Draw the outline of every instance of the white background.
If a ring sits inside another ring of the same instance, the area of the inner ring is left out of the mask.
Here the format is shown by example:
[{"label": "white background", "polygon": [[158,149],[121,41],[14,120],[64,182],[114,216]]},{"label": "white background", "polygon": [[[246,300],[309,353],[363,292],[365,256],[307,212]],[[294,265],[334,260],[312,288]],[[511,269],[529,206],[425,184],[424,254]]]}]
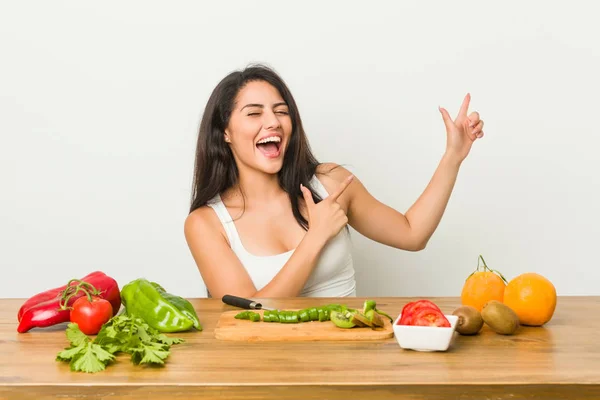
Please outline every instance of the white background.
[{"label": "white background", "polygon": [[376,197],[403,212],[417,199],[429,180],[445,148],[445,131],[437,106],[445,106],[454,116],[467,92],[472,94],[471,110],[478,110],[485,122],[485,137],[477,143],[463,165],[445,216],[427,248],[417,254],[395,250],[354,235],[358,296],[457,296],[481,253],[490,267],[500,270],[508,278],[532,270],[552,279],[560,295],[600,294],[598,257],[600,188],[598,180],[600,33],[594,2],[503,1],[499,2],[232,1],[180,2],[2,1],[0,10],[0,266],[4,273],[0,283],[0,297],[25,297],[100,269],[124,284],[140,276],[158,281],[170,291],[187,297],[205,297],[204,286],[183,237],[183,223],[188,211],[195,142],[202,110],[214,85],[228,73],[255,61],[269,64],[283,76],[296,98],[311,144],[319,160],[341,163],[353,171]]}]

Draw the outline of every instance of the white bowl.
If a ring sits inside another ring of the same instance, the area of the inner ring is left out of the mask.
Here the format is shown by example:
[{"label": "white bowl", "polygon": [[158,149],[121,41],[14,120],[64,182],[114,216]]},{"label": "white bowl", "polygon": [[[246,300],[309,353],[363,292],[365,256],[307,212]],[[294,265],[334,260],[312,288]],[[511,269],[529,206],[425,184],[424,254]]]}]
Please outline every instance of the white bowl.
[{"label": "white bowl", "polygon": [[449,347],[454,336],[456,325],[458,320],[458,316],[452,315],[445,315],[452,327],[433,327],[423,326],[397,325],[402,315],[401,313],[394,322],[393,327],[395,337],[401,348],[419,351],[446,351]]}]

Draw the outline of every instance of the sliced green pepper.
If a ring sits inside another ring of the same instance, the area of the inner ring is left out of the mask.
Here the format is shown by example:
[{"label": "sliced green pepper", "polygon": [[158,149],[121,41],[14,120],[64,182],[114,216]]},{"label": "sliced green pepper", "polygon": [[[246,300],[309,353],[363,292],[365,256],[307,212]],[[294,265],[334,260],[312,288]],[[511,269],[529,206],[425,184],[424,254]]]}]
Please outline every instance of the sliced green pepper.
[{"label": "sliced green pepper", "polygon": [[301,322],[309,322],[310,320],[310,315],[308,310],[307,309],[303,309],[298,312]]},{"label": "sliced green pepper", "polygon": [[[284,317],[284,321],[282,322],[288,323],[292,323],[294,318],[294,316],[293,311],[286,311]],[[281,318],[280,321],[281,323]]]},{"label": "sliced green pepper", "polygon": [[298,312],[294,311],[286,311],[284,317],[284,318],[283,322],[280,315],[280,322],[291,323],[299,323],[300,321],[298,316]]},{"label": "sliced green pepper", "polygon": [[252,311],[247,310],[239,313],[233,318],[240,319],[250,320],[254,322],[260,321],[260,314],[257,313]]},{"label": "sliced green pepper", "polygon": [[278,310],[272,310],[270,314],[271,322],[280,322],[280,320]]},{"label": "sliced green pepper", "polygon": [[329,309],[329,311],[334,311],[343,312],[347,311],[347,306],[340,304],[329,304],[325,306],[323,306]]},{"label": "sliced green pepper", "polygon": [[278,310],[279,322],[281,323],[285,323],[286,321],[287,315],[287,311],[283,310],[279,311]]},{"label": "sliced green pepper", "polygon": [[367,315],[365,314],[370,310],[374,310],[376,306],[376,302],[373,300],[368,300],[364,302],[363,314]]},{"label": "sliced green pepper", "polygon": [[387,314],[376,308],[376,302],[373,300],[366,300],[364,304],[363,314],[366,314],[369,310],[373,310],[379,314],[384,316],[388,318],[393,323],[393,319]]},{"label": "sliced green pepper", "polygon": [[[356,309],[350,308],[342,304],[330,304],[302,309],[298,311],[282,310],[265,310],[262,317],[264,322],[295,323],[318,321],[322,322],[331,320],[331,313],[334,312],[357,314],[357,313],[364,317],[370,323],[374,317],[372,313],[376,312],[392,320],[390,316],[376,308],[376,302],[373,300],[368,300],[364,303],[362,312]],[[260,321],[260,315],[251,311],[242,311],[234,318]]]},{"label": "sliced green pepper", "polygon": [[260,314],[259,314],[255,312],[250,312],[249,315],[249,319],[253,322],[257,322],[261,320]]},{"label": "sliced green pepper", "polygon": [[319,308],[318,310],[319,316],[318,321],[323,322],[323,321],[327,321],[329,319],[328,316],[329,316],[327,310],[328,309]]},{"label": "sliced green pepper", "polygon": [[379,314],[384,316],[388,318],[391,321],[389,322],[393,322],[393,320],[391,316],[390,316],[386,313],[376,308],[374,310]]},{"label": "sliced green pepper", "polygon": [[235,315],[234,319],[249,319],[249,315],[250,311],[244,311]]}]

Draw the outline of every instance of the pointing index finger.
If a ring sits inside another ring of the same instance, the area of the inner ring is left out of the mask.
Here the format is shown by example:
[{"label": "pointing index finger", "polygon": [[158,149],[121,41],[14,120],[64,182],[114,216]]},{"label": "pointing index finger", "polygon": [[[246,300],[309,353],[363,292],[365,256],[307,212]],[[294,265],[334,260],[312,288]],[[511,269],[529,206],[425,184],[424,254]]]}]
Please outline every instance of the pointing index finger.
[{"label": "pointing index finger", "polygon": [[332,201],[336,201],[345,190],[350,184],[353,180],[354,179],[354,175],[350,175],[343,181],[338,189],[331,195],[329,197]]},{"label": "pointing index finger", "polygon": [[311,207],[315,205],[310,190],[303,185],[301,184],[300,186],[302,194],[306,204],[306,206],[310,208]]},{"label": "pointing index finger", "polygon": [[461,115],[466,117],[471,97],[469,92],[467,94],[464,99],[458,114],[458,116],[462,116]]}]

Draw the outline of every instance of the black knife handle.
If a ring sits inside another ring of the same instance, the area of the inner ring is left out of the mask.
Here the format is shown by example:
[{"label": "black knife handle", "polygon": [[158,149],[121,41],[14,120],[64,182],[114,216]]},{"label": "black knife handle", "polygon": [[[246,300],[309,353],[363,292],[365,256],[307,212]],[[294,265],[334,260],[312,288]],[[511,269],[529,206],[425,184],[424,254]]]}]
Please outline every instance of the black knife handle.
[{"label": "black knife handle", "polygon": [[262,304],[249,299],[239,297],[231,295],[224,295],[221,300],[226,304],[233,306],[238,307],[245,309],[262,309]]}]

